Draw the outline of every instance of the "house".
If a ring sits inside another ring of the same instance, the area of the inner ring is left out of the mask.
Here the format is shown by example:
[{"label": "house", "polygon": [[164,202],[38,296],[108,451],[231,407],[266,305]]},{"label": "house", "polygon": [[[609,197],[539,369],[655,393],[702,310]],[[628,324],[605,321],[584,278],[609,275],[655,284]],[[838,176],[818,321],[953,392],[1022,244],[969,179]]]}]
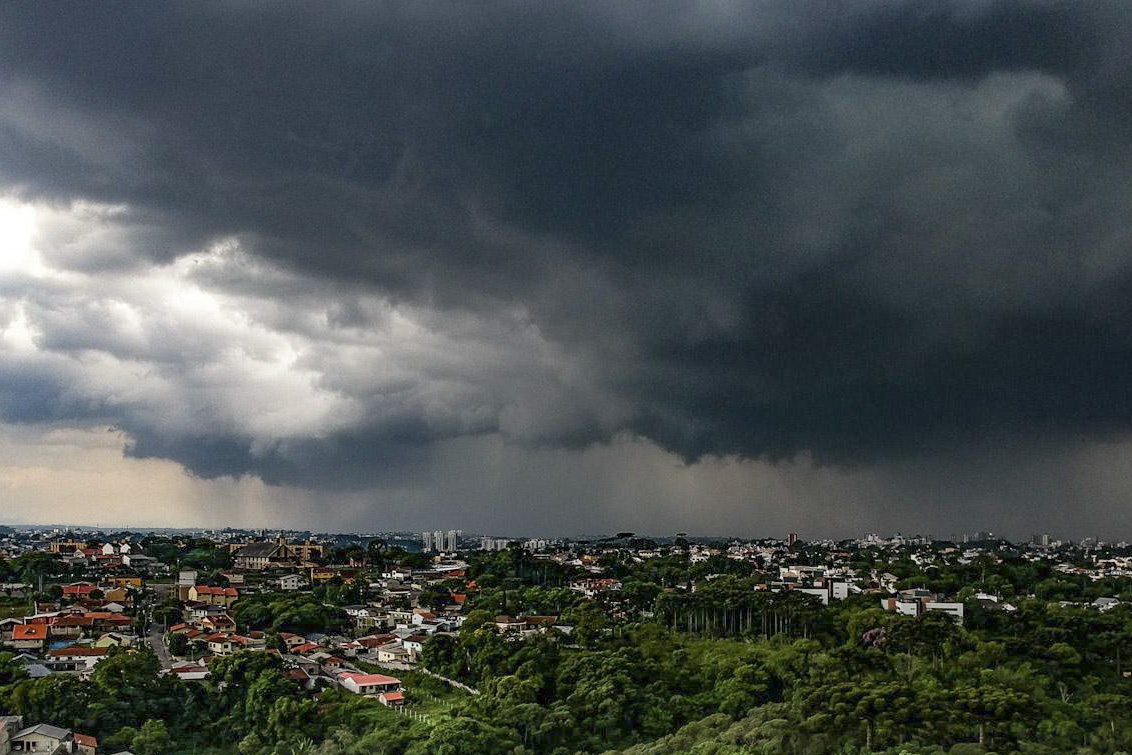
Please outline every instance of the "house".
[{"label": "house", "polygon": [[75,744],[75,751],[84,755],[95,755],[98,748],[98,739],[92,736],[75,732],[73,735],[73,740]]},{"label": "house", "polygon": [[278,586],[281,591],[294,591],[299,590],[306,586],[306,581],[300,574],[287,574],[278,578]]},{"label": "house", "polygon": [[571,590],[583,593],[586,597],[591,598],[602,592],[610,590],[620,590],[622,586],[619,580],[611,578],[593,578],[589,579],[581,579],[572,581],[569,586]]},{"label": "house", "polygon": [[125,648],[133,646],[135,641],[134,637],[116,632],[109,632],[100,636],[93,644],[94,647],[121,647]]},{"label": "house", "polygon": [[208,678],[210,672],[207,666],[194,663],[188,662],[174,665],[170,672],[172,674],[183,681],[202,681]]},{"label": "house", "polygon": [[398,690],[398,691],[378,693],[378,700],[384,705],[388,707],[398,707],[404,705],[405,701],[403,692]]},{"label": "house", "polygon": [[322,671],[327,675],[333,677],[344,670],[347,666],[344,660],[335,656],[325,653],[318,653],[311,657],[319,661]]},{"label": "house", "polygon": [[512,617],[507,615],[498,615],[493,620],[495,624],[497,631],[501,632],[520,632],[525,628],[526,622],[524,619]]},{"label": "house", "polygon": [[54,648],[46,652],[45,664],[53,671],[87,671],[94,668],[97,663],[104,659],[109,651],[109,647],[86,647],[73,646],[64,648]]},{"label": "house", "polygon": [[142,554],[126,554],[121,557],[122,564],[133,569],[144,570],[153,570],[159,563],[156,558]]},{"label": "house", "polygon": [[117,586],[119,587],[108,587],[103,590],[103,599],[108,602],[113,602],[128,605],[133,603],[132,597],[125,587]]},{"label": "house", "polygon": [[385,634],[387,635],[375,635],[358,638],[355,642],[357,646],[356,654],[366,657],[374,658],[380,648],[388,644],[397,638],[393,635]]},{"label": "house", "polygon": [[194,570],[181,570],[178,574],[176,585],[176,589],[177,599],[181,601],[187,601],[190,588],[195,585],[198,573]]},{"label": "house", "polygon": [[310,642],[304,642],[303,644],[291,647],[289,651],[297,655],[307,655],[318,651],[322,648],[319,644]]},{"label": "house", "polygon": [[215,633],[204,638],[210,652],[214,655],[227,655],[231,653],[236,649],[234,640],[231,635],[220,633]]},{"label": "house", "polygon": [[964,619],[964,604],[961,602],[950,602],[928,601],[925,606],[925,610],[929,612],[938,612],[943,613],[951,617],[961,624]]},{"label": "house", "polygon": [[0,753],[7,753],[11,751],[9,746],[10,736],[23,728],[23,716],[0,716]]},{"label": "house", "polygon": [[83,599],[90,598],[92,593],[99,588],[94,583],[85,582],[76,582],[62,586],[62,596],[77,599]]},{"label": "house", "polygon": [[0,644],[10,644],[12,637],[14,628],[22,624],[24,620],[15,618],[8,618],[6,619],[0,619]]},{"label": "house", "polygon": [[407,637],[402,640],[402,646],[410,653],[412,658],[419,658],[423,651],[424,645],[428,638],[420,635],[416,635]]},{"label": "house", "polygon": [[43,723],[20,730],[11,735],[8,744],[11,753],[55,753],[58,749],[68,753],[72,749],[73,737],[72,731],[52,725]]},{"label": "house", "polygon": [[13,627],[12,639],[9,644],[19,650],[43,650],[48,636],[48,625],[44,623],[28,623]]},{"label": "house", "polygon": [[302,668],[293,668],[288,670],[285,674],[287,678],[295,682],[305,689],[310,690],[314,689],[315,685],[315,677]]},{"label": "house", "polygon": [[295,648],[307,644],[307,642],[305,638],[299,635],[287,632],[281,632],[279,636],[287,651],[288,652],[293,652]]},{"label": "house", "polygon": [[366,696],[375,696],[385,693],[401,691],[401,683],[399,679],[379,674],[369,674],[346,672],[339,672],[338,677],[340,686],[355,694]]},{"label": "house", "polygon": [[256,650],[261,651],[266,650],[266,635],[260,631],[254,631],[244,635],[232,635],[232,639],[235,644],[246,650]]},{"label": "house", "polygon": [[204,585],[195,585],[189,588],[188,596],[190,601],[204,603],[208,605],[229,607],[238,600],[239,594],[236,588],[228,587],[216,587]]},{"label": "house", "polygon": [[[22,653],[12,658],[12,662],[22,667],[29,677],[33,679],[42,678],[50,675],[50,671],[37,657],[24,653]],[[0,753],[4,749],[0,746]]]},{"label": "house", "polygon": [[234,620],[225,613],[215,613],[210,615],[207,615],[198,622],[200,628],[207,631],[233,631],[236,627]]},{"label": "house", "polygon": [[215,606],[210,604],[198,602],[193,602],[186,605],[186,610],[189,620],[195,622],[200,622],[206,619],[213,619],[224,614],[226,609],[222,606]]},{"label": "house", "polygon": [[75,639],[82,637],[84,633],[93,627],[93,619],[80,615],[58,616],[49,626],[49,634],[52,638]]},{"label": "house", "polygon": [[127,628],[131,626],[133,620],[128,616],[120,613],[107,611],[83,613],[83,617],[91,619],[92,623],[92,628],[97,631],[109,631],[115,629]]},{"label": "house", "polygon": [[412,578],[412,573],[409,569],[401,567],[395,567],[382,572],[382,579],[393,580],[406,580]]},{"label": "house", "polygon": [[409,651],[400,644],[400,642],[396,642],[379,648],[376,652],[378,662],[384,663],[399,662],[406,663],[411,661],[411,655]]}]

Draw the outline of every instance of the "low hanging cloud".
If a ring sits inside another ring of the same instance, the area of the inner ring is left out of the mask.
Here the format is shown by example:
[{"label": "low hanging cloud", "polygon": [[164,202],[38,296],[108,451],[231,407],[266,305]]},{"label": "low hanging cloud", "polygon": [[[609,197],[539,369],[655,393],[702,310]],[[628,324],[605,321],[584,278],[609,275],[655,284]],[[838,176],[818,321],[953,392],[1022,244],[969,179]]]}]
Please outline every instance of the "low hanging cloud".
[{"label": "low hanging cloud", "polygon": [[423,457],[429,444],[448,438],[501,432],[518,441],[558,442],[580,428],[601,427],[613,433],[622,423],[615,397],[604,397],[520,310],[492,313],[426,310],[367,291],[315,283],[246,254],[234,240],[168,263],[90,271],[60,265],[70,257],[44,254],[37,247],[49,241],[66,250],[94,244],[86,235],[115,214],[105,207],[78,206],[62,209],[8,209],[30,218],[20,266],[0,271],[1,317],[0,409],[7,420],[109,422],[128,435],[130,456],[172,458],[204,477],[256,473],[267,481],[317,486],[346,486],[372,483]]},{"label": "low hanging cloud", "polygon": [[648,9],[607,2],[538,7],[504,3],[474,12],[442,5],[331,6],[317,15],[287,5],[18,7],[0,9],[0,183],[10,207],[35,214],[35,236],[21,265],[0,266],[0,411],[7,422],[107,422],[125,433],[132,456],[173,459],[203,477],[247,474],[300,487],[358,488],[411,478],[435,462],[437,445],[486,436],[534,448],[576,450],[622,438],[642,438],[679,458],[796,459],[852,466],[925,463],[970,449],[1045,440],[1059,447],[1123,440],[1132,430],[1132,203],[1127,51],[1132,14],[1118,4],[875,1],[818,13],[794,2]]}]

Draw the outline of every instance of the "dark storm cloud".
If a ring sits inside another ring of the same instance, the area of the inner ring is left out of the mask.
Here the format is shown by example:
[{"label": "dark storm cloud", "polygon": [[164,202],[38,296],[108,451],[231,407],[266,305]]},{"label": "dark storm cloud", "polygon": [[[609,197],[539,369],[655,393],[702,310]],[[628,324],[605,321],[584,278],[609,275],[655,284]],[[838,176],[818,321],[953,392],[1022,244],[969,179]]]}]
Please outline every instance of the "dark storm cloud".
[{"label": "dark storm cloud", "polygon": [[[742,5],[504,4],[475,9],[427,4],[334,5],[317,13],[302,5],[11,5],[0,23],[0,182],[25,200],[123,204],[123,237],[77,251],[49,245],[43,253],[61,268],[91,274],[171,261],[227,238],[266,264],[249,272],[222,266],[183,276],[236,301],[262,327],[302,341],[301,360],[319,391],[350,407],[351,419],[253,428],[239,397],[191,426],[154,418],[164,401],[232,382],[206,370],[247,332],[184,334],[170,324],[144,337],[102,322],[103,310],[43,303],[30,309],[43,350],[74,354],[90,349],[154,366],[167,381],[125,401],[88,400],[134,437],[131,454],[174,458],[205,476],[253,471],[272,481],[326,484],[378,479],[382,468],[414,463],[435,439],[496,433],[521,442],[577,447],[627,432],[641,434],[688,459],[713,454],[861,461],[1034,433],[1075,438],[1111,437],[1132,430],[1132,315],[1129,306],[1132,141],[1125,122],[1129,12],[1117,4],[970,2],[869,2],[831,8],[790,2]],[[427,329],[442,346],[426,354],[390,345],[354,363],[340,355],[352,339],[389,324],[373,297],[437,315]],[[27,402],[5,399],[5,417],[25,419],[60,410],[35,387]],[[369,382],[391,349],[400,373],[386,384]],[[30,384],[16,376],[3,387],[13,397]],[[470,350],[458,323],[476,321]]]}]

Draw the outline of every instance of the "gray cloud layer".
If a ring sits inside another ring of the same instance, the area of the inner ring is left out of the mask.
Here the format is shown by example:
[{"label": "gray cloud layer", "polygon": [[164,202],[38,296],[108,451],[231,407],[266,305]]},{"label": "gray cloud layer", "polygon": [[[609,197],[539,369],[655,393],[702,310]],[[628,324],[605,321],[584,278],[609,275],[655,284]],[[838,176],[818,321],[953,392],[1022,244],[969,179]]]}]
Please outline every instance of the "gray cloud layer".
[{"label": "gray cloud layer", "polygon": [[[174,459],[203,476],[252,473],[272,482],[349,487],[376,483],[427,466],[435,441],[487,434],[538,446],[578,448],[628,432],[690,460],[712,455],[875,464],[1039,437],[1059,443],[1123,438],[1132,427],[1132,235],[1129,48],[1132,13],[1118,3],[877,2],[830,10],[789,1],[728,5],[502,4],[475,10],[436,4],[338,4],[316,14],[303,5],[13,5],[0,9],[0,184],[20,200],[65,208],[86,201],[107,217],[70,229],[62,211],[35,242],[53,276],[4,283],[35,335],[36,350],[0,365],[0,409],[8,421],[110,420],[132,437],[131,454]],[[177,286],[215,298],[220,316],[163,315]]]}]

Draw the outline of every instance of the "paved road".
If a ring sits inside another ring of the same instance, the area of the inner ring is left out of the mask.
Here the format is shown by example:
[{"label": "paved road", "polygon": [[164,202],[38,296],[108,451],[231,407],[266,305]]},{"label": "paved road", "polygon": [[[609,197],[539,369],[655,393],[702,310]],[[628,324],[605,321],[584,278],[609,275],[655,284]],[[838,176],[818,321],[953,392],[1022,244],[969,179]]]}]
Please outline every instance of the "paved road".
[{"label": "paved road", "polygon": [[161,664],[162,668],[167,669],[172,667],[172,659],[164,643],[160,629],[156,629],[147,636],[147,640],[154,652],[157,656]]}]

